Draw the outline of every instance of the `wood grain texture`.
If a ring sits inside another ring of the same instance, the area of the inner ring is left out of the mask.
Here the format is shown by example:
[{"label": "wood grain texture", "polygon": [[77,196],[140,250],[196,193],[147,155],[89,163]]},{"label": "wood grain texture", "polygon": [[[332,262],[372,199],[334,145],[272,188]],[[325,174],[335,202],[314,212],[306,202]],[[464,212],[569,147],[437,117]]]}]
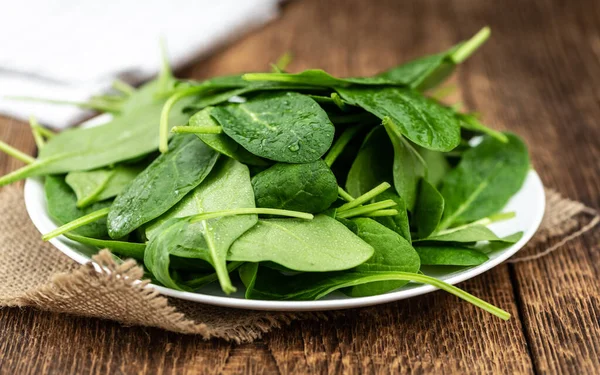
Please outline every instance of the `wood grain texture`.
[{"label": "wood grain texture", "polygon": [[[501,266],[461,285],[464,289],[512,312],[513,319],[505,323],[441,292],[377,307],[346,311],[336,320],[296,322],[252,344],[236,345],[140,327],[124,327],[113,322],[63,316],[29,309],[0,309],[0,373],[13,374],[56,373],[60,374],[149,373],[180,374],[226,373],[516,373],[592,373],[600,371],[600,231],[596,231],[559,249],[555,254],[534,262]],[[197,78],[246,71],[261,71],[288,50],[296,56],[290,70],[319,67],[338,75],[373,74],[404,60],[443,49],[489,23],[494,35],[487,45],[460,68],[454,80],[461,90],[456,99],[482,112],[487,123],[498,129],[509,129],[522,135],[530,146],[533,163],[546,184],[597,209],[600,205],[600,3],[596,1],[468,1],[300,0],[286,5],[279,20],[181,71],[182,76]],[[0,117],[0,138],[29,153],[35,150],[27,125]],[[0,173],[5,173],[23,165],[0,154]]]}]

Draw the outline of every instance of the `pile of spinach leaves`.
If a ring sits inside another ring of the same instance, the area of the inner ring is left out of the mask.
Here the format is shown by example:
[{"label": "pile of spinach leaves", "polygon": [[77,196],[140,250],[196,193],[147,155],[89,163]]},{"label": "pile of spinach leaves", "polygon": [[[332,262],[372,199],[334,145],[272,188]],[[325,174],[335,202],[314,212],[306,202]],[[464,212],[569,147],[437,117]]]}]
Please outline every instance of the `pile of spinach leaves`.
[{"label": "pile of spinach leaves", "polygon": [[1,142],[0,149],[28,164],[23,168],[0,178],[0,186],[31,176],[44,176],[49,214],[62,226],[43,237],[47,239],[62,234],[73,240],[143,261],[149,275],[158,283],[174,289],[193,291],[216,281],[227,295],[243,284],[246,298],[312,300],[337,291],[356,298],[386,293],[411,282],[433,284],[505,319],[509,314],[454,287],[422,274],[421,267],[471,267],[488,261],[488,254],[518,241],[520,233],[500,239],[485,225],[514,216],[500,211],[522,185],[530,167],[527,147],[517,135],[497,132],[482,125],[474,115],[459,112],[425,90],[435,89],[490,36],[486,27],[474,37],[438,54],[419,58],[372,77],[339,78],[319,69],[287,74],[285,66],[276,65],[272,72],[219,77],[200,82],[175,80],[166,64],[158,78],[137,89],[118,82],[116,94],[94,99],[94,103],[111,103],[112,121],[100,127],[72,129],[55,135],[32,122],[32,129],[40,151],[36,160]]}]

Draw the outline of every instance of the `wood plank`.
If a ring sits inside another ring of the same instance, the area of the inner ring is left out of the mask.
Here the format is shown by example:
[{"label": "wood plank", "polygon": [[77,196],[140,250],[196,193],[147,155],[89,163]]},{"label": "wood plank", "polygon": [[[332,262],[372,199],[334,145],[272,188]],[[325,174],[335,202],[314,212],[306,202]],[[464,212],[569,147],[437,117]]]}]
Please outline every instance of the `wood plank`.
[{"label": "wood plank", "polygon": [[[545,183],[571,198],[580,200],[595,208],[600,207],[600,128],[597,124],[600,117],[599,65],[600,57],[598,53],[600,4],[596,2],[571,2],[567,11],[556,2],[524,2],[505,7],[511,16],[497,17],[497,9],[482,6],[475,19],[466,2],[455,2],[454,10],[459,18],[464,19],[461,30],[480,19],[490,22],[496,35],[482,51],[480,59],[470,63],[467,77],[462,73],[471,89],[468,104],[474,108],[482,108],[486,118],[501,127],[514,130],[524,137],[530,146],[533,163]],[[517,288],[520,307],[536,371],[543,373],[596,373],[600,367],[600,297],[599,268],[600,232],[597,228],[590,234],[565,246],[552,255],[533,262],[516,264],[510,268]]]}]

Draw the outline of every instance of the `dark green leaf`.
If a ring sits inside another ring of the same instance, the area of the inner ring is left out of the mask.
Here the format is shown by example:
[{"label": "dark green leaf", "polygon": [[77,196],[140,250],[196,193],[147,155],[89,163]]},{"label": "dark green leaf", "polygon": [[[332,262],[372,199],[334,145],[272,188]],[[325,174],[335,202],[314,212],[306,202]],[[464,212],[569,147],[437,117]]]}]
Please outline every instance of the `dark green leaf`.
[{"label": "dark green leaf", "polygon": [[252,181],[257,207],[276,208],[313,213],[317,213],[326,210],[338,197],[338,186],[335,177],[326,163],[322,159],[314,162],[305,164],[288,164],[278,163],[253,177]]},{"label": "dark green leaf", "polygon": [[[374,255],[362,264],[353,269],[352,272],[366,273],[387,272],[410,272],[414,273],[418,271],[420,267],[419,257],[409,242],[397,233],[391,230],[371,219],[365,218],[359,218],[352,221],[357,224],[357,235],[375,249]],[[382,294],[398,288],[406,284],[408,281],[378,281],[380,282],[369,283],[358,285],[343,291],[350,296],[354,297],[358,297]]]},{"label": "dark green leaf", "polygon": [[413,142],[425,148],[440,151],[450,151],[460,143],[460,130],[459,121],[454,117],[452,112],[435,101],[425,97],[417,91],[405,88],[387,87],[354,87],[350,88],[336,89],[343,99],[354,105],[358,106],[382,119],[388,117],[395,133],[404,136]]},{"label": "dark green leaf", "polygon": [[349,171],[346,183],[346,189],[351,196],[357,197],[367,192],[378,185],[382,182],[392,182],[392,162],[394,158],[394,150],[383,126],[378,126],[371,131],[366,137]]},{"label": "dark green leaf", "polygon": [[313,99],[301,94],[289,92],[261,95],[241,104],[232,104],[213,108],[211,114],[223,128],[224,132],[249,151],[255,155],[276,161],[292,163],[305,163],[318,160],[329,148],[333,142],[334,128],[326,114]]},{"label": "dark green leaf", "polygon": [[[221,133],[222,134],[196,134],[201,140],[216,151],[222,154],[249,165],[264,166],[269,164],[262,159],[254,155],[242,147],[231,138],[225,134]],[[189,119],[189,125],[195,127],[215,126],[219,124],[210,116],[212,108],[206,108],[195,114]]]},{"label": "dark green leaf", "polygon": [[178,135],[173,138],[170,152],[161,155],[156,159],[142,172],[135,179],[115,200],[108,217],[108,228],[111,238],[119,238],[124,236],[144,224],[163,214],[177,203],[190,191],[200,184],[212,169],[219,154],[207,146],[198,138],[194,135]]},{"label": "dark green leaf", "polygon": [[[93,204],[86,208],[78,208],[76,205],[77,199],[75,194],[65,181],[64,176],[56,176],[50,175],[45,177],[45,183],[44,187],[49,215],[61,225],[65,224],[93,212],[110,206],[112,202],[108,201],[100,202]],[[108,238],[106,219],[104,218],[76,229],[72,232],[86,237],[99,238]]]},{"label": "dark green leaf", "polygon": [[481,252],[471,248],[464,247],[442,246],[418,246],[414,248],[419,255],[422,265],[439,265],[462,266],[474,266],[479,265],[489,260],[488,256]]},{"label": "dark green leaf", "polygon": [[392,199],[397,205],[393,207],[399,212],[397,215],[393,216],[378,217],[373,219],[394,231],[400,235],[410,243],[411,241],[411,237],[408,214],[405,203],[399,195],[394,192],[388,190],[378,195],[373,201],[376,202]]},{"label": "dark green leaf", "polygon": [[446,206],[440,228],[444,229],[452,225],[475,221],[499,212],[513,195],[519,191],[529,170],[529,157],[526,146],[520,138],[513,134],[505,133],[510,142],[504,143],[488,136],[477,146],[465,152],[459,165],[444,178],[441,193],[445,200]]},{"label": "dark green leaf", "polygon": [[421,178],[425,177],[427,173],[425,162],[411,144],[400,135],[395,132],[392,124],[385,118],[383,122],[385,128],[392,143],[394,151],[393,174],[394,187],[405,203],[408,210],[412,212],[416,202],[418,185]]},{"label": "dark green leaf", "polygon": [[442,196],[435,187],[430,184],[427,180],[422,179],[420,183],[420,187],[413,218],[414,225],[417,229],[417,234],[419,238],[425,238],[435,231],[441,219],[444,209],[444,200]]}]

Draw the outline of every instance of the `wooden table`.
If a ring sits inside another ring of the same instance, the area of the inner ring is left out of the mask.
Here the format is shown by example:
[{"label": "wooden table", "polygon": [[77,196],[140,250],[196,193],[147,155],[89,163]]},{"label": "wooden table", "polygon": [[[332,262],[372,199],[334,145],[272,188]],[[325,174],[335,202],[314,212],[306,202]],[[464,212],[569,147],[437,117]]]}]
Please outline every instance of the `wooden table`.
[{"label": "wooden table", "polygon": [[[375,310],[351,310],[341,320],[297,322],[271,333],[253,344],[237,345],[215,340],[204,342],[199,337],[180,335],[155,329],[122,326],[112,322],[59,315],[27,309],[0,309],[0,372],[5,374],[166,373],[342,373],[410,372],[421,373],[591,373],[600,371],[600,230],[596,230],[540,260],[512,265],[503,265],[460,285],[466,290],[510,311],[514,317],[506,323],[442,292],[384,305]],[[288,3],[277,21],[184,70],[182,76],[200,78],[243,71],[262,71],[281,54],[290,50],[295,57],[291,70],[319,67],[340,76],[372,74],[409,58],[442,50],[489,24],[495,34],[485,47],[459,69],[456,78],[466,108],[480,110],[491,127],[516,131],[529,143],[533,163],[547,186],[597,209],[600,205],[600,1],[472,1],[468,0],[438,1],[333,1],[305,0]],[[0,138],[32,154],[35,146],[26,124],[0,117]],[[22,165],[0,154],[0,172],[5,173]]]}]

